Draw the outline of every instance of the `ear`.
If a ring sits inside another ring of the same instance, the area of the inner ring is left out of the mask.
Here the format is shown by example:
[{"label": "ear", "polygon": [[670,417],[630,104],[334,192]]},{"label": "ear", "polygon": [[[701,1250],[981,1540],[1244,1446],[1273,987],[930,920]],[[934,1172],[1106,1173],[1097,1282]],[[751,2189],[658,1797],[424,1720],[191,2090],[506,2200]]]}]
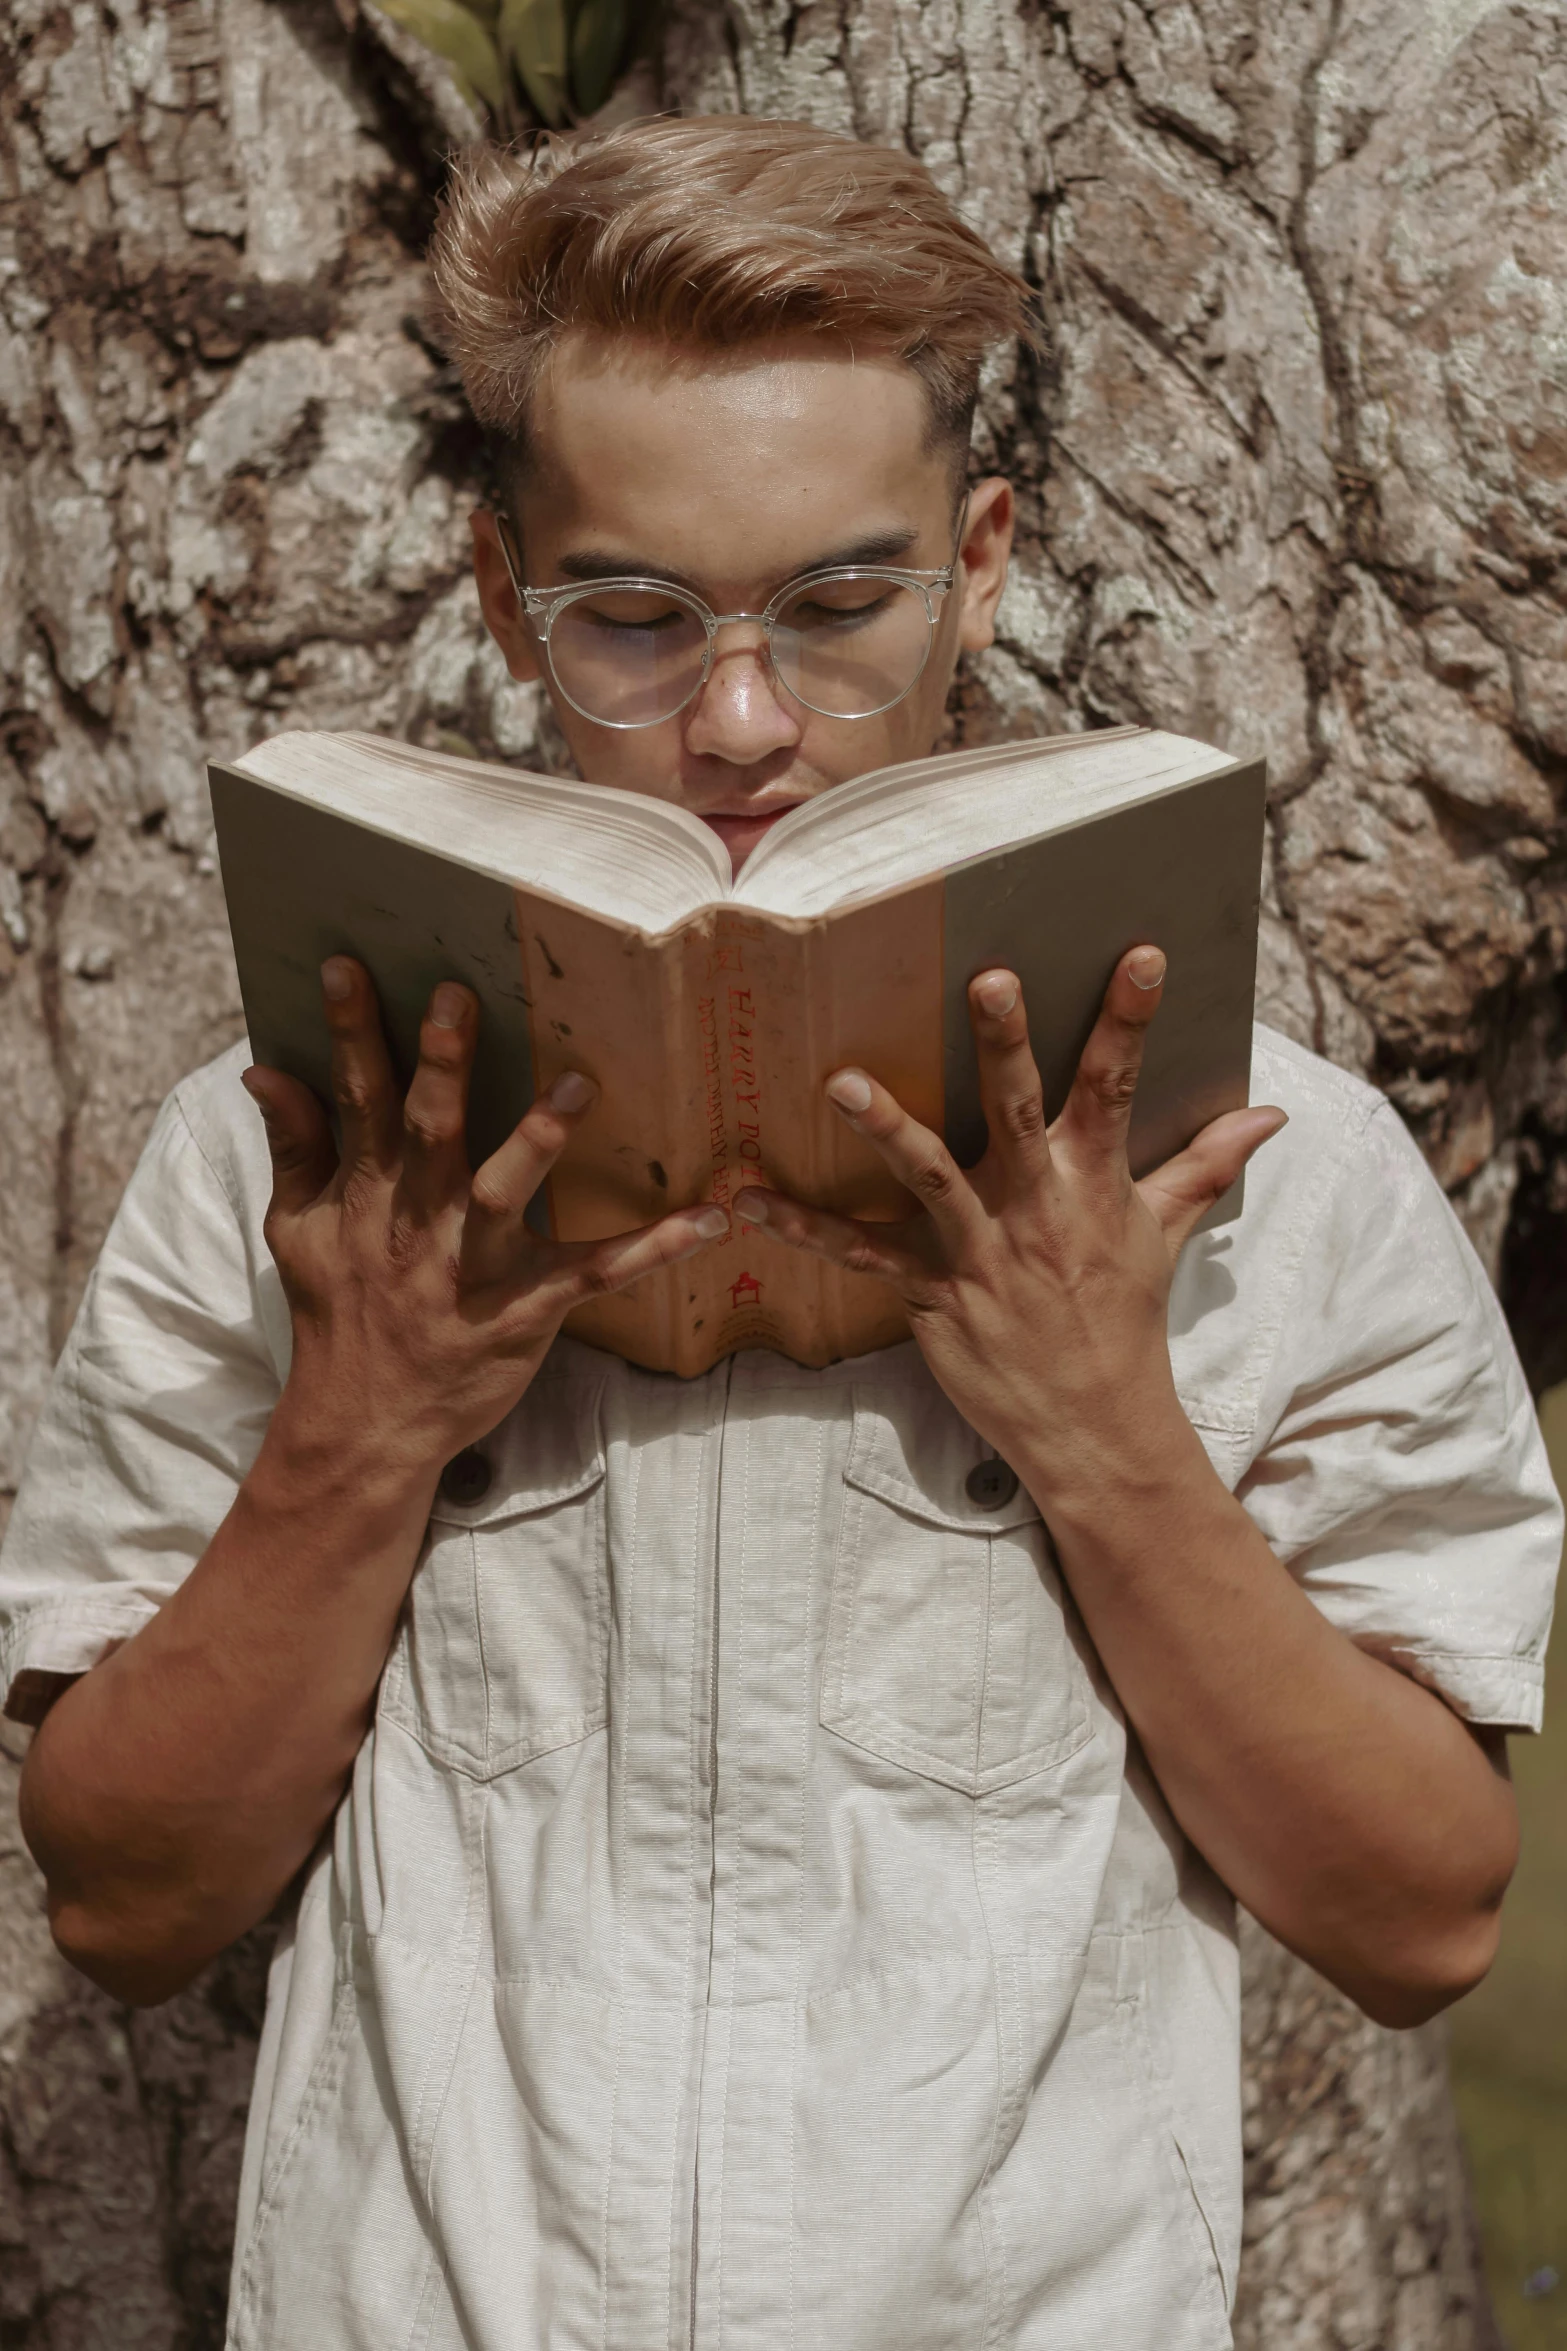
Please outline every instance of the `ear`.
[{"label": "ear", "polygon": [[970,493],[966,524],[955,571],[954,588],[960,599],[959,646],[965,652],[982,651],[994,641],[994,617],[1005,584],[1014,531],[1015,505],[1010,484],[1000,477],[989,477],[976,484]]},{"label": "ear", "polygon": [[522,682],[534,682],[542,675],[537,644],[512,582],[501,543],[497,518],[489,509],[479,508],[470,513],[475,578],[485,623],[503,654],[512,676]]}]

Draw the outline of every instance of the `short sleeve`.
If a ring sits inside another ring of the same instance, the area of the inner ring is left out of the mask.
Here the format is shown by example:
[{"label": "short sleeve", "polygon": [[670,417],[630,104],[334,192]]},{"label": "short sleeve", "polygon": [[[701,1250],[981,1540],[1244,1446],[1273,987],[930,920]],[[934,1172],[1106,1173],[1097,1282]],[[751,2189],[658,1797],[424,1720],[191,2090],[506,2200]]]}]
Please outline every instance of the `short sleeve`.
[{"label": "short sleeve", "polygon": [[7,1714],[37,1720],[62,1677],[85,1672],[145,1623],[200,1558],[254,1459],[280,1388],[276,1313],[266,1313],[257,1250],[237,1193],[178,1091],[164,1104],[116,1214],[46,1399],[0,1555],[0,1686]]},{"label": "short sleeve", "polygon": [[1536,1416],[1498,1303],[1466,1236],[1394,1109],[1384,1103],[1365,1122],[1358,1145],[1344,1157],[1307,1245],[1262,1403],[1262,1444],[1237,1490],[1249,1513],[1316,1603],[1349,1637],[1437,1691],[1475,1724],[1537,1730],[1542,1719],[1544,1662],[1563,1521]]}]

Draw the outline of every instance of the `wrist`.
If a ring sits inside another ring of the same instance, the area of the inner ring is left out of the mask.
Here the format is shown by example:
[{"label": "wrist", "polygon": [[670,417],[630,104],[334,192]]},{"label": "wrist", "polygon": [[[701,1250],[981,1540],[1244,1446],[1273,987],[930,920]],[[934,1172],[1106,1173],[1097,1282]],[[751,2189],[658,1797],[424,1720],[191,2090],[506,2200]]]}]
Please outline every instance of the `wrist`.
[{"label": "wrist", "polygon": [[1074,1420],[1020,1431],[1015,1448],[1001,1448],[1038,1503],[1058,1540],[1070,1534],[1104,1537],[1107,1527],[1155,1519],[1167,1522],[1171,1509],[1186,1503],[1228,1496],[1172,1386],[1122,1392],[1110,1406]]},{"label": "wrist", "polygon": [[274,1514],[307,1513],[315,1524],[344,1512],[351,1516],[360,1539],[374,1542],[379,1532],[391,1537],[411,1520],[422,1526],[428,1515],[445,1457],[438,1446],[418,1443],[403,1431],[389,1431],[371,1415],[330,1410],[290,1380],[275,1408],[258,1456],[244,1483],[251,1500]]}]

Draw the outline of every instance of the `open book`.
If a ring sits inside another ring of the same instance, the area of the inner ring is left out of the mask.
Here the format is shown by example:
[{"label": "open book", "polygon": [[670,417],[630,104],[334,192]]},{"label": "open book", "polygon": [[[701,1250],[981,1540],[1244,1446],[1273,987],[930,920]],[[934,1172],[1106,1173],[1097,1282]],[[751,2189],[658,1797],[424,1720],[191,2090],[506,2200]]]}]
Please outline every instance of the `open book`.
[{"label": "open book", "polygon": [[[998,962],[1020,973],[1049,1110],[1061,1104],[1117,957],[1140,940],[1161,944],[1171,967],[1132,1122],[1133,1171],[1145,1172],[1247,1096],[1264,803],[1264,768],[1168,733],[1129,728],[934,757],[853,780],[787,814],[734,877],[718,834],[679,807],[632,794],[448,757],[368,735],[288,732],[209,772],[223,875],[253,1054],[330,1095],[318,965],[333,951],[358,955],[378,986],[395,1059],[411,1072],[422,1010],[439,979],[466,981],[482,1005],[468,1132],[475,1165],[559,1074],[580,1068],[603,1089],[532,1213],[561,1239],[599,1238],[756,1181],[859,1217],[894,1218],[909,1206],[875,1154],[825,1102],[823,1080],[845,1062],[864,1065],[969,1165],[985,1147],[965,989],[976,972]],[[567,1328],[642,1365],[692,1376],[739,1347],[766,1346],[815,1365],[894,1342],[907,1328],[890,1290],[769,1242],[736,1220],[729,1236],[693,1260],[575,1312]]]}]

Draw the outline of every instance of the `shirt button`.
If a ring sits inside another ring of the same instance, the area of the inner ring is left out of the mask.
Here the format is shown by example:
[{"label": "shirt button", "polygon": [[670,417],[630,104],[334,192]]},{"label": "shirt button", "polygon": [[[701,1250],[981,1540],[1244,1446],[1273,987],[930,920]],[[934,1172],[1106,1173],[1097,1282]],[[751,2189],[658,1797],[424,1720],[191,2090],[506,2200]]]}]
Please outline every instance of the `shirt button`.
[{"label": "shirt button", "polygon": [[446,1464],[439,1479],[440,1490],[448,1500],[461,1505],[474,1505],[485,1495],[492,1481],[492,1466],[481,1452],[470,1448],[462,1451]]},{"label": "shirt button", "polygon": [[970,1500],[982,1510],[997,1510],[1010,1502],[1018,1491],[1019,1480],[1015,1472],[1001,1459],[993,1457],[977,1464],[965,1478],[965,1490]]}]

